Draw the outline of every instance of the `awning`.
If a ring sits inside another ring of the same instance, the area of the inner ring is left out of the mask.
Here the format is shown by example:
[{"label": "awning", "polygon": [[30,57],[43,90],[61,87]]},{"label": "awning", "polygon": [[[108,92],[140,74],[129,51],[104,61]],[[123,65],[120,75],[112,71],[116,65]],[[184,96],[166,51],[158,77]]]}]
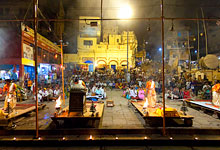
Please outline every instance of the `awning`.
[{"label": "awning", "polygon": [[92,61],[88,60],[83,63],[94,63]]}]

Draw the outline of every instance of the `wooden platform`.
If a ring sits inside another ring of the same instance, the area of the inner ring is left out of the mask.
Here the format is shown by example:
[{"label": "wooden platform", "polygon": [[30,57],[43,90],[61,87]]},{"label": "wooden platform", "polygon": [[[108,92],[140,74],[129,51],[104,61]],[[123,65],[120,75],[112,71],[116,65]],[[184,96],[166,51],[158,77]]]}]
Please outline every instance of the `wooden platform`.
[{"label": "wooden platform", "polygon": [[[135,102],[131,101],[132,106],[136,109],[143,118],[147,124],[149,124],[151,126],[162,126],[163,122],[163,116],[160,114],[159,114],[156,112],[157,108],[151,108],[143,109],[143,106],[145,101],[141,101]],[[189,115],[185,115],[181,112],[177,112],[179,113],[176,115],[170,116],[166,116],[166,126],[192,126],[193,122],[192,120],[194,117]],[[161,105],[160,107],[162,107]]]},{"label": "wooden platform", "polygon": [[100,126],[100,122],[102,121],[104,109],[104,103],[94,103],[95,109],[96,107],[96,113],[95,111],[94,116],[92,116],[92,112],[90,112],[90,109],[91,103],[87,103],[86,105],[87,111],[82,115],[76,114],[78,113],[70,112],[69,114],[68,107],[64,108],[61,114],[54,116],[51,117],[51,118],[56,125],[56,127],[88,127],[97,128]]},{"label": "wooden platform", "polygon": [[194,108],[200,110],[201,110],[205,113],[213,114],[214,115],[216,114],[220,120],[220,107],[218,106],[213,105],[212,101],[210,100],[186,100],[186,101],[189,107],[190,106],[192,108]]},{"label": "wooden platform", "polygon": [[[9,128],[12,124],[12,121],[17,118],[23,115],[31,112],[35,110],[36,108],[35,109],[35,104],[16,104],[16,106],[14,110],[14,112],[13,112],[8,115],[4,116],[0,116],[0,126],[4,127],[8,127],[9,125]],[[43,104],[40,104],[38,107],[38,109],[42,109],[47,105]]]}]

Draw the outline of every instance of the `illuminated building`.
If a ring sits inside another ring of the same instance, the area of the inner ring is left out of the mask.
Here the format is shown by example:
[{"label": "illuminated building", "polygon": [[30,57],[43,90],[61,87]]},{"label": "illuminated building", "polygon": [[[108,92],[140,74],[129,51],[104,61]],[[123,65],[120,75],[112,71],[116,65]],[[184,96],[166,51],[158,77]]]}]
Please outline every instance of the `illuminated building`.
[{"label": "illuminated building", "polygon": [[[125,31],[120,34],[109,34],[104,32],[103,42],[100,42],[100,21],[98,20],[80,20],[79,25],[79,34],[77,40],[77,48],[78,52],[73,56],[75,57],[71,57],[69,56],[74,54],[65,54],[64,57],[64,63],[73,62],[80,64],[87,64],[88,66],[89,71],[93,72],[95,68],[112,68],[113,70],[126,68],[127,66],[127,40],[128,42],[128,65],[129,69],[135,66],[135,52],[137,48],[137,40],[135,35],[133,31],[128,31],[128,35]],[[97,17],[80,17],[80,19],[100,19]],[[128,41],[127,39],[128,36]]]},{"label": "illuminated building", "polygon": [[[4,70],[8,71],[13,69],[12,74],[14,74],[18,77],[11,79],[19,79],[23,80],[27,78],[29,78],[33,81],[35,75],[34,64],[35,64],[34,59],[34,33],[32,29],[27,26],[26,26],[22,23],[20,27],[20,32],[17,28],[17,26],[13,27],[1,27],[2,34],[6,35],[2,39],[0,43],[1,57],[0,55],[1,60],[0,65],[0,70]],[[39,34],[38,35],[38,60],[39,66],[38,70],[39,74],[39,77],[43,76],[43,78],[48,79],[49,75],[52,78],[57,77],[57,73],[59,73],[60,55],[60,48],[44,37]],[[47,64],[47,67],[45,67],[45,64]],[[41,73],[46,73],[47,74],[43,74]]]}]

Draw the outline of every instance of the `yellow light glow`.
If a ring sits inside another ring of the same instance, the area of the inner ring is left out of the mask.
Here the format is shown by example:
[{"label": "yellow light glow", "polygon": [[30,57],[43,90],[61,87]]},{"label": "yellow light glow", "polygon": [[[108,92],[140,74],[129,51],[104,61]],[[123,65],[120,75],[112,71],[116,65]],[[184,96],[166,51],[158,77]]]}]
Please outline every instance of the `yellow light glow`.
[{"label": "yellow light glow", "polygon": [[92,135],[90,135],[89,140],[92,140],[93,139]]},{"label": "yellow light glow", "polygon": [[130,6],[129,5],[125,5],[121,7],[119,11],[118,16],[120,19],[127,19],[131,17],[132,15],[132,10]]},{"label": "yellow light glow", "polygon": [[196,41],[196,38],[193,38],[193,41]]},{"label": "yellow light glow", "polygon": [[203,33],[200,33],[200,36],[203,36]]}]

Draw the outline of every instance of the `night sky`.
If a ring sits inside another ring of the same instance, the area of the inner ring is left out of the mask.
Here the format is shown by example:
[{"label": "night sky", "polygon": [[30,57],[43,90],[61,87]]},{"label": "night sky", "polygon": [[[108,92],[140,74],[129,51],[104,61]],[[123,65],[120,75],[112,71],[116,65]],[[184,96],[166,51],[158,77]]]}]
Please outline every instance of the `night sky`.
[{"label": "night sky", "polygon": [[[170,18],[193,18],[202,17],[202,7],[204,14],[205,18],[220,18],[220,0],[164,0],[164,4],[165,12],[164,10],[165,17]],[[138,48],[140,51],[144,42],[145,41],[149,42],[146,49],[149,53],[156,54],[155,52],[161,47],[161,25],[159,20],[137,20],[133,19],[133,20],[126,23],[122,21],[115,21],[118,26],[119,26],[119,33],[125,30],[133,30],[137,37],[139,45]],[[129,4],[132,8],[133,12],[132,18],[160,18],[160,0],[103,0],[103,19],[110,19],[117,18],[117,14],[121,6],[125,4]],[[65,19],[77,19],[81,16],[100,16],[101,12],[100,5],[100,0],[63,0],[63,5],[65,13]],[[78,33],[78,21],[66,22],[65,25],[64,40],[70,43],[68,47],[64,49],[66,53],[71,53],[76,52],[77,46],[76,42],[76,38]],[[208,34],[208,45],[210,53],[215,53],[219,51],[220,47],[218,44],[218,39],[220,32],[220,27],[216,25],[216,21],[206,21],[206,23]],[[59,0],[39,0],[39,8],[42,12],[45,18],[57,18],[57,14],[59,11]],[[197,36],[197,21],[179,21],[173,20],[174,27],[174,31],[178,32],[180,30],[189,30],[191,36]],[[165,20],[165,38],[169,37],[171,33],[170,29],[172,25],[172,20]],[[18,4],[25,3],[27,4],[27,9],[29,4],[33,0],[11,0]],[[204,37],[201,37],[201,55],[203,55],[204,45]],[[58,42],[58,38],[55,38],[53,32],[48,37],[54,42]],[[114,21],[103,21],[103,28],[107,27],[110,23]],[[204,32],[203,25],[202,21],[200,21],[200,32]],[[48,28],[46,23],[40,23],[39,26],[43,28]],[[25,18],[32,18],[32,13],[29,12]],[[53,31],[54,26],[54,22],[48,22],[51,26]],[[151,31],[147,31],[147,27],[150,27]],[[7,0],[2,0],[0,3],[5,3],[3,2]],[[196,45],[196,42],[191,44]],[[11,6],[12,8],[16,6]],[[44,31],[40,30],[39,32]]]}]

